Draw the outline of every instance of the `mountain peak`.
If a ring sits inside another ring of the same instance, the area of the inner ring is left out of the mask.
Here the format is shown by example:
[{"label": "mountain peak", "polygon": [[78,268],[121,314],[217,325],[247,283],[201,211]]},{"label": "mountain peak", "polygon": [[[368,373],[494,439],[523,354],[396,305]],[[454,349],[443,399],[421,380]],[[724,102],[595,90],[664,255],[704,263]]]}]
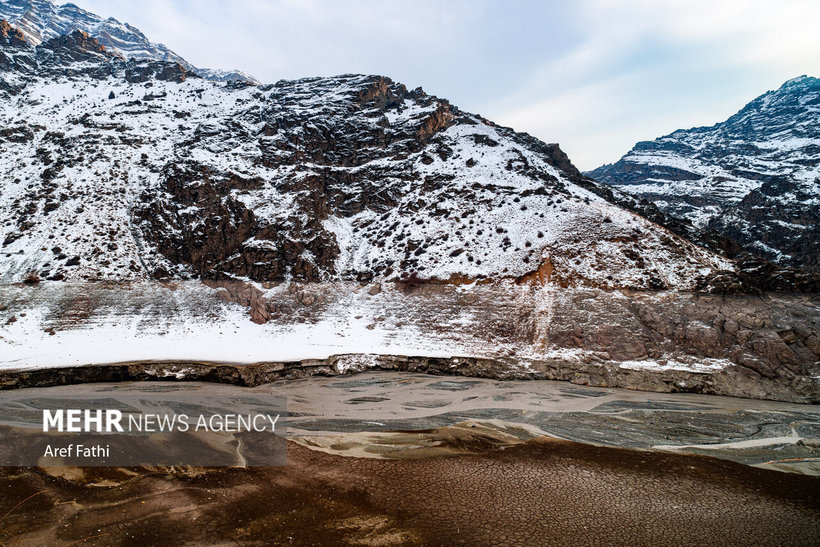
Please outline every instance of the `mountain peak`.
[{"label": "mountain peak", "polygon": [[678,130],[652,141],[640,142],[617,163],[600,167],[588,174],[597,179],[654,202],[667,214],[692,222],[696,227],[714,231],[735,241],[757,256],[789,266],[820,271],[820,162],[820,79],[804,75],[789,80],[776,89],[759,96],[725,121],[712,126]]},{"label": "mountain peak", "polygon": [[254,78],[242,72],[197,68],[161,43],[153,43],[137,28],[112,17],[104,18],[83,9],[72,3],[57,5],[50,0],[7,0],[0,3],[0,19],[6,19],[8,23],[18,28],[29,43],[35,46],[57,37],[67,35],[76,30],[82,31],[96,39],[111,53],[120,55],[126,59],[143,59],[176,62],[183,66],[188,73],[192,72],[217,81],[241,80],[257,83]]},{"label": "mountain peak", "polygon": [[781,87],[782,88],[790,87],[791,86],[813,80],[816,80],[816,78],[805,75],[801,75],[786,81]]},{"label": "mountain peak", "polygon": [[[562,283],[609,287],[694,289],[706,275],[730,266],[726,260],[677,237],[589,189],[560,148],[458,109],[447,101],[380,76],[354,75],[284,81],[259,87],[187,81],[179,63],[115,58],[93,36],[77,31],[32,47],[33,70],[6,74],[18,80],[14,106],[0,106],[0,124],[9,125],[2,152],[16,160],[0,162],[0,179],[10,181],[0,201],[0,214],[10,219],[0,227],[0,270],[4,279],[18,279],[35,270],[42,279],[244,278],[267,284],[285,280],[320,281],[339,279],[454,282],[553,278]],[[93,63],[80,55],[99,57]]]}]

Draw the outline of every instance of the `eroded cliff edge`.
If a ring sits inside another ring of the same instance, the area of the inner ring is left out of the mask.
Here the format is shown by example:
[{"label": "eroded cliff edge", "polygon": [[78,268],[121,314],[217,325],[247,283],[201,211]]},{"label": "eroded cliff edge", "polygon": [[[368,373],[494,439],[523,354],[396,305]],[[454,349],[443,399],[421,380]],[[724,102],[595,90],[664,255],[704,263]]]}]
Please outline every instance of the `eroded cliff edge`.
[{"label": "eroded cliff edge", "polygon": [[499,378],[555,379],[590,385],[673,392],[693,392],[807,403],[820,402],[820,298],[811,294],[707,295],[693,293],[609,291],[591,288],[566,288],[534,282],[502,281],[484,284],[332,283],[253,285],[233,282],[207,287],[197,282],[114,284],[45,283],[36,286],[8,285],[0,288],[3,388],[95,381],[167,379],[195,379],[255,385],[279,378],[315,374],[341,374],[371,369],[402,370]]}]

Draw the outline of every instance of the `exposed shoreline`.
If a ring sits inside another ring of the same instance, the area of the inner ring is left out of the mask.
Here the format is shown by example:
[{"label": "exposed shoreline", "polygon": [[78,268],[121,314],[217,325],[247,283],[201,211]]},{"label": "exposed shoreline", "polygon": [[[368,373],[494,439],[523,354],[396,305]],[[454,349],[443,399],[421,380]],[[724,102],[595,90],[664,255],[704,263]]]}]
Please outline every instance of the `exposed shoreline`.
[{"label": "exposed shoreline", "polygon": [[[206,398],[213,414],[235,411],[234,405],[223,407],[221,401],[277,397],[287,399],[284,436],[309,448],[348,457],[417,458],[485,452],[542,437],[598,446],[712,456],[752,466],[808,475],[820,475],[820,410],[819,406],[684,393],[661,393],[613,388],[589,387],[558,381],[503,380],[389,371],[368,371],[357,374],[283,379],[250,387],[198,381],[138,381],[90,383],[0,391],[0,413],[27,417],[25,422],[11,422],[12,429],[28,422],[30,428],[39,429],[40,410],[47,401],[92,400],[111,401],[143,394],[151,400],[184,401],[187,397]],[[248,453],[228,447],[221,465],[245,465],[237,462],[255,458],[253,442],[239,441]],[[231,436],[224,439],[224,446],[233,447]]]},{"label": "exposed shoreline", "polygon": [[369,354],[341,354],[322,359],[309,359],[294,361],[243,363],[174,360],[160,361],[133,361],[117,363],[59,367],[8,369],[0,370],[0,390],[105,382],[146,381],[200,381],[252,387],[279,380],[316,376],[335,376],[370,371],[393,371],[510,380],[554,380],[595,387],[621,388],[662,393],[693,393],[809,404],[820,403],[820,395],[808,386],[791,386],[754,375],[741,369],[695,371],[671,369],[634,369],[617,362],[584,363],[566,362],[559,358],[550,359],[410,356]]},{"label": "exposed shoreline", "polygon": [[[266,289],[241,283],[215,289],[194,281],[167,285],[152,283],[120,285],[42,283],[34,287],[0,286],[0,385],[7,387],[67,382],[187,376],[202,380],[254,385],[284,377],[375,369],[454,374],[489,378],[550,379],[589,385],[667,392],[690,392],[805,403],[820,402],[820,303],[816,295],[717,296],[662,292],[628,292],[507,282],[484,285],[400,285],[348,282],[313,284],[283,284]],[[270,315],[264,322],[259,309],[263,300]],[[105,372],[83,366],[105,362]],[[12,377],[19,373],[29,384],[19,383]],[[242,300],[248,291],[257,300]],[[56,373],[33,372],[48,367]]]}]

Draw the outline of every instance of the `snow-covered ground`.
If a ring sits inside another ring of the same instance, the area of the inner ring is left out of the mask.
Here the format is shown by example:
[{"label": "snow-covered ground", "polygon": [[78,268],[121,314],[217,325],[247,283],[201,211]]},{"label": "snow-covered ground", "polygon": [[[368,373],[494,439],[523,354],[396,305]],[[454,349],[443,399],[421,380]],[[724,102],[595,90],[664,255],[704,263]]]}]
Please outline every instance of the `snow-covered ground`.
[{"label": "snow-covered ground", "polygon": [[[225,289],[207,287],[197,282],[167,284],[143,283],[117,285],[46,282],[34,287],[6,285],[0,288],[0,368],[32,368],[148,360],[195,360],[237,363],[323,359],[336,354],[369,354],[511,358],[526,370],[528,359],[553,359],[568,363],[608,360],[603,347],[567,347],[565,338],[557,333],[567,326],[551,324],[557,315],[566,323],[566,313],[573,313],[575,293],[548,285],[504,283],[493,285],[430,286],[413,289],[375,284],[342,283],[309,285],[282,284],[266,289],[256,285],[260,297],[281,311],[264,324],[252,323],[248,307],[232,302]],[[698,372],[715,371],[729,363],[717,360],[677,359],[670,355],[671,369]],[[592,313],[601,323],[617,321],[606,306],[628,306],[628,299],[614,294],[609,304],[600,300],[601,309]],[[627,361],[621,367],[658,369],[657,361]],[[579,294],[583,307],[589,307],[589,295]]]},{"label": "snow-covered ground", "polygon": [[620,368],[636,370],[649,370],[653,371],[674,370],[679,370],[704,373],[720,371],[733,364],[727,359],[714,359],[702,358],[693,358],[686,362],[678,361],[673,359],[661,362],[657,360],[649,359],[638,361],[625,361],[620,364]]},{"label": "snow-covered ground", "polygon": [[[148,360],[198,360],[237,363],[321,359],[337,354],[348,353],[441,356],[497,356],[510,354],[514,343],[492,342],[485,337],[475,307],[439,306],[440,317],[419,317],[420,310],[401,310],[405,303],[400,294],[387,288],[377,295],[370,295],[364,287],[345,293],[338,287],[330,291],[327,304],[317,303],[314,310],[300,306],[293,312],[263,325],[252,323],[247,307],[219,299],[216,290],[194,282],[172,288],[152,283],[137,283],[124,288],[48,283],[32,291],[24,288],[0,287],[0,301],[9,308],[0,314],[0,368],[32,368]],[[285,302],[290,296],[287,285],[266,291],[268,297]],[[416,303],[423,307],[423,299],[415,299]]]},{"label": "snow-covered ground", "polygon": [[353,320],[342,329],[335,321],[322,321],[311,324],[252,324],[245,310],[237,306],[225,306],[224,315],[217,320],[201,321],[192,316],[163,325],[145,326],[139,317],[107,317],[79,329],[61,330],[52,335],[43,332],[44,318],[42,312],[31,312],[5,328],[0,343],[0,368],[36,368],[151,360],[192,360],[233,363],[254,363],[268,361],[288,361],[326,358],[332,355],[348,353],[443,356],[462,355],[468,348],[432,339],[423,340],[408,329],[399,337],[382,329],[369,330],[362,320]]}]

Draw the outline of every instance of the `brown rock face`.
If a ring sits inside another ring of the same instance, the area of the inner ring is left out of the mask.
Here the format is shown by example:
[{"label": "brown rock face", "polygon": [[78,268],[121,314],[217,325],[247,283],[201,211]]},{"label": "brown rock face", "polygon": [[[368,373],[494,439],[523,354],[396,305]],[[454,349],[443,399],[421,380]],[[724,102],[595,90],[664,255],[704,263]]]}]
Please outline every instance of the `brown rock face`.
[{"label": "brown rock face", "polygon": [[[0,20],[0,70],[10,72],[17,71],[23,73],[28,73],[32,71],[36,65],[36,63],[33,58],[33,49],[26,41],[22,32],[11,26],[4,20]],[[16,92],[17,84],[8,82],[5,78],[0,78],[0,92]]]},{"label": "brown rock face", "polygon": [[7,20],[0,20],[0,45],[15,47],[21,47],[27,44],[22,32],[8,24]]},{"label": "brown rock face", "polygon": [[[327,205],[320,191],[322,179],[309,177],[293,182],[300,196],[295,205],[304,211],[305,215],[295,215],[281,224],[262,224],[232,191],[260,187],[264,182],[257,179],[245,179],[238,176],[223,177],[195,164],[169,165],[164,172],[161,189],[172,197],[172,201],[154,201],[152,196],[144,196],[148,205],[138,211],[137,216],[144,233],[172,263],[187,265],[199,276],[206,279],[219,278],[229,274],[248,277],[262,281],[283,280],[288,274],[296,279],[308,281],[319,279],[322,267],[330,269],[338,251],[335,241],[320,223],[327,215]],[[156,269],[154,276],[163,277],[172,273]]]},{"label": "brown rock face", "polygon": [[[275,180],[243,180],[231,174],[218,173],[191,162],[171,163],[164,168],[159,194],[154,189],[144,193],[136,214],[143,236],[174,264],[188,267],[201,278],[244,276],[260,281],[277,281],[289,277],[303,281],[314,281],[342,274],[335,269],[340,248],[334,236],[322,224],[331,215],[350,216],[368,209],[381,213],[396,207],[401,188],[383,186],[381,167],[352,170],[339,168],[357,166],[395,153],[404,154],[420,149],[455,121],[457,112],[449,103],[426,95],[419,89],[410,92],[403,86],[381,77],[373,77],[371,81],[357,90],[351,100],[336,107],[356,109],[358,118],[369,119],[391,109],[397,109],[404,98],[412,97],[436,107],[396,134],[390,135],[381,124],[365,123],[353,116],[338,117],[291,109],[293,86],[301,82],[282,82],[274,89],[272,105],[265,114],[266,123],[259,137],[244,134],[238,125],[212,129],[242,140],[256,140],[265,153],[259,161],[266,167],[294,167],[290,173]],[[288,216],[273,222],[259,220],[241,200],[242,191],[264,188],[274,189],[293,204]],[[395,169],[388,172],[400,182],[417,177],[411,170],[396,173]],[[158,278],[173,273],[159,266],[153,273]],[[212,136],[211,128],[204,128],[196,138]]]},{"label": "brown rock face", "polygon": [[69,34],[63,35],[45,42],[41,47],[55,52],[60,52],[63,56],[63,62],[71,62],[97,58],[110,55],[102,44],[96,39],[90,37],[87,33],[77,30]]}]

